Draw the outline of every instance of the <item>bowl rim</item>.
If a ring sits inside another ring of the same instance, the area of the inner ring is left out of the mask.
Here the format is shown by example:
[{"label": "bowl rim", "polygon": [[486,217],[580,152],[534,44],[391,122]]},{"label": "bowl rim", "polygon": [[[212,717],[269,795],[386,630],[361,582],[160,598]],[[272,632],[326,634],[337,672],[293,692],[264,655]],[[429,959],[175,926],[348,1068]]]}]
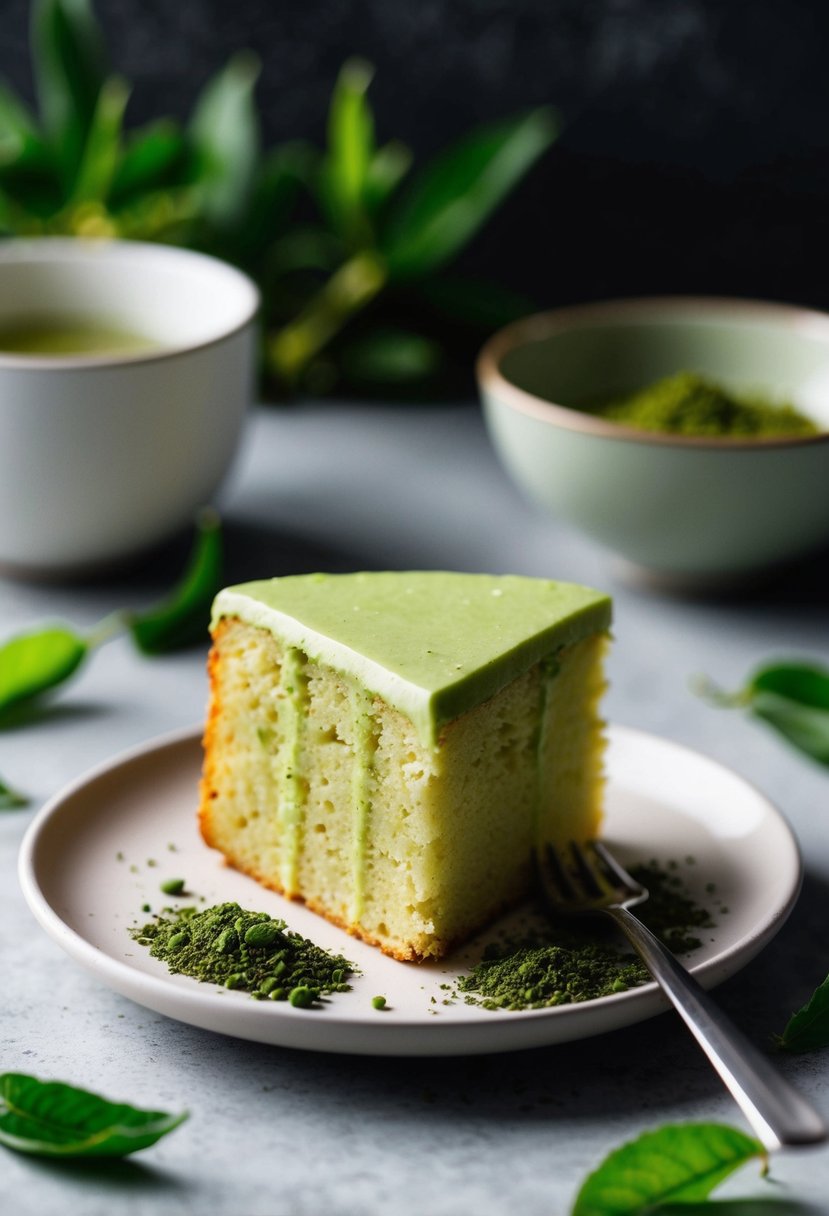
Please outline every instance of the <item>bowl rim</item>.
[{"label": "bowl rim", "polygon": [[829,346],[829,313],[796,305],[735,297],[680,295],[630,297],[576,304],[532,314],[511,323],[494,333],[482,347],[474,367],[481,392],[497,392],[500,402],[517,411],[566,429],[620,441],[688,448],[708,448],[722,451],[761,450],[829,444],[829,429],[809,436],[773,436],[750,438],[680,435],[636,428],[541,398],[511,382],[501,371],[501,362],[508,353],[523,345],[577,327],[628,322],[648,318],[656,324],[693,311],[699,319],[726,315],[741,320],[769,321],[787,328],[816,331],[825,337]]},{"label": "bowl rim", "polygon": [[36,371],[40,373],[64,373],[76,370],[86,372],[169,361],[199,352],[225,342],[247,329],[256,319],[261,307],[261,292],[251,277],[229,262],[210,254],[176,245],[114,237],[44,236],[40,237],[12,237],[0,241],[0,265],[31,262],[63,264],[111,257],[129,262],[143,258],[200,265],[235,282],[247,298],[240,307],[238,319],[211,336],[163,347],[152,346],[145,350],[118,352],[82,352],[59,355],[22,354],[0,350],[0,371]]}]

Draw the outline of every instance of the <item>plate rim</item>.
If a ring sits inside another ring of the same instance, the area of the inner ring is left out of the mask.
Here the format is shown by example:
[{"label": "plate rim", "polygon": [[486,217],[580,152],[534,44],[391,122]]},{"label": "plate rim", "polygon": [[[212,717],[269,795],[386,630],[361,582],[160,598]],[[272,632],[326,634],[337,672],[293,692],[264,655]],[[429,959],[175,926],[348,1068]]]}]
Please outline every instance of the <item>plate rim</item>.
[{"label": "plate rim", "polygon": [[[18,855],[18,880],[27,906],[43,930],[74,960],[108,987],[140,1005],[196,1027],[269,1045],[357,1055],[437,1057],[512,1051],[559,1044],[604,1033],[646,1020],[671,1007],[655,982],[595,1000],[542,1009],[510,1011],[503,1021],[477,1010],[466,1019],[428,1023],[406,1015],[371,1022],[370,1043],[365,1044],[367,1022],[344,1011],[312,1011],[306,1016],[273,1017],[286,1011],[253,1001],[233,1003],[233,1030],[216,1024],[227,1021],[223,1008],[219,1017],[210,1014],[216,994],[211,986],[194,984],[194,989],[170,985],[170,976],[149,974],[104,951],[61,918],[40,883],[37,871],[38,851],[44,835],[69,802],[95,783],[132,764],[156,761],[161,754],[200,745],[204,726],[193,725],[160,734],[128,747],[84,771],[49,798],[26,829]],[[790,848],[786,893],[753,930],[716,954],[688,968],[704,988],[713,987],[746,966],[781,929],[798,899],[803,879],[803,861],[798,839],[786,816],[758,786],[732,768],[690,746],[625,724],[607,723],[607,738],[676,751],[692,762],[702,762],[740,784],[763,805]],[[569,1022],[584,1023],[592,1013],[603,1024],[587,1031],[566,1032]],[[259,1028],[265,1019],[288,1033],[263,1036]],[[324,1025],[336,1022],[336,1044],[326,1036]],[[549,1033],[553,1025],[562,1028],[563,1033]],[[170,1012],[171,1001],[179,1012]]]}]

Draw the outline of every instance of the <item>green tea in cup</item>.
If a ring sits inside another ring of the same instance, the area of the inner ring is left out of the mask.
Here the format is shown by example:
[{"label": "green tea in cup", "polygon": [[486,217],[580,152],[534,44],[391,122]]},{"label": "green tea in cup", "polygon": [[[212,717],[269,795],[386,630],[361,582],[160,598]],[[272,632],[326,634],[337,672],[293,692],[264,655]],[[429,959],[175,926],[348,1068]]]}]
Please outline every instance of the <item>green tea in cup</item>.
[{"label": "green tea in cup", "polygon": [[61,357],[77,355],[126,355],[142,353],[160,347],[161,343],[142,334],[89,318],[43,318],[18,319],[10,323],[0,322],[0,354],[28,355],[42,357]]}]

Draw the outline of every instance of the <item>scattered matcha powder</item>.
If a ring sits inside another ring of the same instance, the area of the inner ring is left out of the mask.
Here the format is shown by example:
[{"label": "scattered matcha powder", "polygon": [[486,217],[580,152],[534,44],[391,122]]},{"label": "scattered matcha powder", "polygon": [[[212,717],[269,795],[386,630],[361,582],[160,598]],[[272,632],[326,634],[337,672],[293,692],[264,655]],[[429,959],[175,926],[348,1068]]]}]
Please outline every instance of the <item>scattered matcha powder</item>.
[{"label": "scattered matcha powder", "polygon": [[171,878],[160,883],[160,889],[162,893],[175,896],[181,894],[185,888],[185,880],[180,878]]},{"label": "scattered matcha powder", "polygon": [[567,946],[548,943],[535,945],[531,939],[527,944],[512,946],[502,957],[487,950],[482,961],[458,981],[458,990],[468,1004],[475,1004],[491,1010],[503,1009],[511,1011],[549,1007],[595,999],[641,985],[650,979],[645,966],[630,956],[621,955],[612,948],[589,943]]},{"label": "scattered matcha powder", "polygon": [[[652,977],[637,955],[617,949],[612,936],[602,937],[602,922],[592,922],[589,929],[562,924],[529,933],[522,938],[495,943],[485,951],[483,959],[457,981],[457,992],[467,1003],[491,1010],[513,1011],[548,1007],[597,999],[648,983]],[[708,910],[695,903],[686,890],[675,862],[664,868],[654,861],[630,869],[632,875],[650,891],[650,899],[638,910],[641,917],[674,953],[685,954],[702,944],[694,931],[715,925]]]},{"label": "scattered matcha powder", "polygon": [[330,953],[288,929],[284,921],[272,918],[267,914],[242,909],[237,903],[226,903],[205,909],[184,908],[129,931],[138,944],[148,947],[152,956],[166,962],[171,972],[190,976],[195,979],[249,992],[255,999],[287,1000],[293,1007],[306,1008],[318,1004],[322,995],[350,990],[347,977],[357,970],[346,958]]},{"label": "scattered matcha powder", "polygon": [[789,404],[777,404],[749,396],[733,395],[717,384],[693,372],[680,372],[633,393],[589,407],[589,412],[606,419],[649,431],[696,436],[746,438],[780,435],[806,436],[819,434],[819,427]]}]

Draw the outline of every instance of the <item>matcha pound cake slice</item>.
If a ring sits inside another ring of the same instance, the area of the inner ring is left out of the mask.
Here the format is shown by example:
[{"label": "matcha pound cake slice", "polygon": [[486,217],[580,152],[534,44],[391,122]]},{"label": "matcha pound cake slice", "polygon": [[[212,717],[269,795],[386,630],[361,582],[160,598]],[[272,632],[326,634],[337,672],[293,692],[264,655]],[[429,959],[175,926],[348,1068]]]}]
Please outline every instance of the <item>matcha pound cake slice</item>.
[{"label": "matcha pound cake slice", "polygon": [[597,706],[604,687],[602,660],[610,619],[610,599],[583,586],[520,577],[428,572],[289,576],[227,588],[215,599],[210,660],[211,698],[206,732],[200,815],[203,837],[233,865],[403,961],[439,957],[526,895],[532,880],[532,849],[538,842],[588,838],[599,830],[602,784],[602,725]]}]

